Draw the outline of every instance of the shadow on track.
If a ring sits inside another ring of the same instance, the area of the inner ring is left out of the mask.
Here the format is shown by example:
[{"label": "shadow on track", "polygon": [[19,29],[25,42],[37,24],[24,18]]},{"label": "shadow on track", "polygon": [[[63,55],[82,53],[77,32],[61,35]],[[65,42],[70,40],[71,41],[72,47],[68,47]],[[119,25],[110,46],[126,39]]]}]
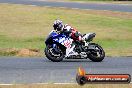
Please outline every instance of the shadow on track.
[{"label": "shadow on track", "polygon": [[[70,62],[68,63],[73,62],[83,62],[84,64],[84,62],[88,63],[86,62],[93,63],[102,63],[100,62],[94,62],[88,59],[63,59],[63,61],[59,62],[55,62],[53,63],[57,63]],[[51,61],[46,58],[45,57],[47,63],[48,62],[53,62]],[[102,62],[104,62],[103,60]]]}]

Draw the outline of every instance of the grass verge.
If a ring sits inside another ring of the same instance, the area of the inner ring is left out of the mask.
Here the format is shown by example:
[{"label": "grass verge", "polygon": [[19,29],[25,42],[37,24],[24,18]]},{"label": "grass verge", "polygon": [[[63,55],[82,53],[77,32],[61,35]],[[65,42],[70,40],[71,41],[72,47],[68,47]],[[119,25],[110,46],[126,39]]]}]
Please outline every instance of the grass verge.
[{"label": "grass verge", "polygon": [[[14,48],[19,50],[20,49],[35,49],[40,50],[40,55],[42,55],[43,50],[45,46],[44,44],[44,40],[52,28],[52,24],[53,22],[56,18],[60,18],[65,23],[71,24],[72,26],[77,28],[81,33],[95,32],[97,35],[94,41],[102,45],[106,52],[107,57],[108,56],[132,56],[132,28],[132,13],[118,12],[104,11],[100,11],[94,10],[96,11],[90,10],[76,10],[64,8],[53,8],[34,6],[21,5],[9,4],[0,4],[0,50],[5,49],[10,49]],[[9,55],[7,54],[2,54],[5,52],[0,52],[0,55]],[[13,54],[10,55],[14,55],[14,52]]]},{"label": "grass verge", "polygon": [[92,1],[115,1],[113,0],[69,0],[72,1],[81,1],[85,2]]},{"label": "grass verge", "polygon": [[33,84],[30,84],[26,85],[19,85],[5,86],[0,86],[0,88],[131,88],[132,86],[131,84],[87,84],[83,86],[82,86],[75,84],[60,84],[62,85],[58,84],[43,84],[45,85],[41,84],[37,85]]}]

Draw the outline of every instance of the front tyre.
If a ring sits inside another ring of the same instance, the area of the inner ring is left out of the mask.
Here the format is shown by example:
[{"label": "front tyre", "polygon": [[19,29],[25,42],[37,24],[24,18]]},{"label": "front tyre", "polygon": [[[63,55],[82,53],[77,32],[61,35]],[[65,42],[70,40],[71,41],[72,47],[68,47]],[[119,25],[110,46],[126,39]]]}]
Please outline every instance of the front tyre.
[{"label": "front tyre", "polygon": [[103,49],[100,45],[93,43],[92,43],[88,46],[93,48],[90,50],[89,56],[88,54],[89,59],[93,61],[94,62],[101,62],[104,58],[105,57],[105,53]]},{"label": "front tyre", "polygon": [[45,54],[48,59],[54,62],[59,62],[63,60],[64,56],[64,54],[60,48],[58,46],[58,50],[60,53],[54,51],[54,49],[49,45],[47,45],[45,49]]}]

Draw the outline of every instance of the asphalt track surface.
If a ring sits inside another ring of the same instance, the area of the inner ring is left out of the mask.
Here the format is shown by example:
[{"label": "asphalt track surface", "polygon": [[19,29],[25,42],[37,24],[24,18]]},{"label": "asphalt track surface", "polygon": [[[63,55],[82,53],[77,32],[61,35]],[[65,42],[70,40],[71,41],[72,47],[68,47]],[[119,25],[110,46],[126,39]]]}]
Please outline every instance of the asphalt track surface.
[{"label": "asphalt track surface", "polygon": [[7,3],[20,4],[31,5],[44,6],[59,7],[73,8],[84,9],[100,10],[106,10],[115,11],[128,12],[132,12],[132,4],[103,4],[99,3],[101,4],[97,3],[83,3],[69,2],[54,2],[46,1],[32,0],[0,0],[0,3]]},{"label": "asphalt track surface", "polygon": [[106,73],[107,74],[118,74],[116,73],[123,74],[128,74],[132,75],[132,57],[107,57],[101,62],[93,62],[87,59],[83,60],[77,60],[71,59],[73,60],[67,60],[65,59],[61,62],[52,62],[50,61],[46,58],[38,57],[34,58],[10,57],[0,57],[0,83],[4,84],[25,83],[76,83],[76,80],[75,80],[78,67],[81,66],[85,69],[87,73],[97,73],[102,74]]},{"label": "asphalt track surface", "polygon": [[[75,80],[78,67],[81,66],[85,69],[87,73],[112,74],[128,74],[132,75],[132,57],[106,57],[103,62],[93,62],[89,60],[65,60],[61,62],[52,62],[48,60],[45,58],[40,57],[32,58],[12,57],[0,57],[0,83],[6,84],[23,83],[74,83],[77,81]],[[128,5],[112,4],[101,4],[85,3],[81,3],[55,2],[42,1],[32,0],[0,0],[0,3],[4,3],[21,4],[32,5],[43,6],[62,7],[75,8],[84,9],[103,10],[119,11],[124,12],[132,12],[132,5]]]}]

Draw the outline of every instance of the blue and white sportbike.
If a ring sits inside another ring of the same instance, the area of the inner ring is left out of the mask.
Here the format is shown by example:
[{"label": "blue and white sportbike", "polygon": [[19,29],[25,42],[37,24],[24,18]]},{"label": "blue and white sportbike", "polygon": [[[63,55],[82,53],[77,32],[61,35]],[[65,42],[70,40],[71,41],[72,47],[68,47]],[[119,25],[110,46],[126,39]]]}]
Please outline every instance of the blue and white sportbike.
[{"label": "blue and white sportbike", "polygon": [[105,53],[102,47],[99,45],[95,43],[91,43],[91,42],[95,36],[97,34],[93,33],[90,33],[82,35],[82,37],[84,41],[85,42],[74,41],[68,36],[64,34],[58,33],[52,30],[47,38],[45,42],[46,46],[45,50],[45,54],[48,59],[54,62],[59,62],[63,60],[63,58],[68,59],[85,59],[89,58],[91,60],[95,62],[99,62],[103,60],[105,56]]}]

